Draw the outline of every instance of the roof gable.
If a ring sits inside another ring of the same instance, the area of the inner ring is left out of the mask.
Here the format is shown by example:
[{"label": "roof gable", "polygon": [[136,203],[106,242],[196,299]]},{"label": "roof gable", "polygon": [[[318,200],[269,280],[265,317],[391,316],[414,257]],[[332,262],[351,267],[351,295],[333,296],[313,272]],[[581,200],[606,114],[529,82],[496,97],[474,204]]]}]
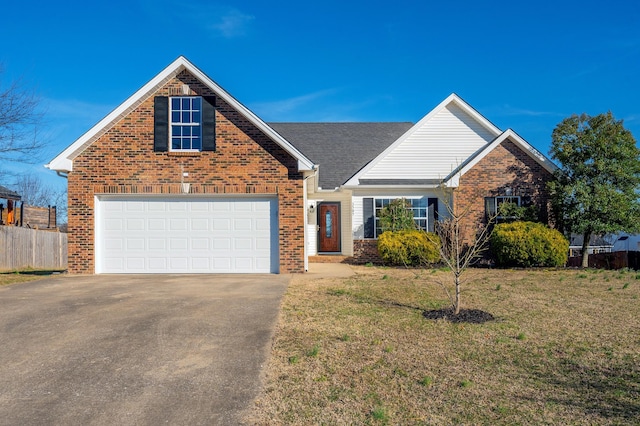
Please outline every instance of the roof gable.
[{"label": "roof gable", "polygon": [[443,180],[447,186],[455,187],[458,186],[459,178],[471,169],[477,164],[498,146],[507,140],[512,142],[528,155],[542,167],[549,172],[553,173],[558,169],[556,165],[552,163],[549,159],[538,151],[515,132],[511,129],[508,129],[493,141],[479,150],[453,171]]},{"label": "roof gable", "polygon": [[356,186],[368,182],[378,182],[390,179],[427,182],[441,181],[467,159],[502,133],[500,130],[454,93],[448,97],[346,183],[347,186]]},{"label": "roof gable", "polygon": [[67,172],[72,171],[74,159],[97,139],[122,118],[128,114],[157,91],[161,87],[184,70],[190,73],[202,83],[209,87],[214,93],[235,109],[297,160],[299,170],[312,170],[314,166],[313,162],[306,157],[298,150],[251,111],[234,98],[184,57],[180,56],[162,71],[79,138],[59,154],[44,167],[61,172]]}]

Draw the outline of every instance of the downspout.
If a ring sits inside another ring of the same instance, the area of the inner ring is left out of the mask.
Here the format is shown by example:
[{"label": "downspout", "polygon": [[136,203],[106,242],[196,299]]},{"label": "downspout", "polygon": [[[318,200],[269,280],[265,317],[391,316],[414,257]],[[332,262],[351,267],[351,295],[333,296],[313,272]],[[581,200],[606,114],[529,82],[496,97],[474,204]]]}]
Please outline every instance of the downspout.
[{"label": "downspout", "polygon": [[304,232],[303,231],[304,239],[303,249],[304,257],[304,269],[307,273],[309,269],[308,252],[308,210],[307,201],[308,203],[307,195],[307,191],[308,185],[307,180],[312,177],[314,177],[317,172],[317,165],[313,165],[313,172],[307,176],[303,180],[303,198]]}]

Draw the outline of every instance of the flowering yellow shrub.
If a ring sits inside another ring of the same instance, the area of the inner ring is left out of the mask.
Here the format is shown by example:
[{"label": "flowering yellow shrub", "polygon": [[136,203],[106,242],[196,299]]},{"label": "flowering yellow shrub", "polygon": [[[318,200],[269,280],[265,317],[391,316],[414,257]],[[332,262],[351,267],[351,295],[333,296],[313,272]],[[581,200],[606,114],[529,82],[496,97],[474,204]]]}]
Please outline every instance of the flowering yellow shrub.
[{"label": "flowering yellow shrub", "polygon": [[432,264],[437,263],[440,259],[439,249],[440,241],[436,234],[418,230],[405,230],[392,232],[388,231],[379,236],[378,241],[378,252],[385,263],[396,265],[400,265],[415,266],[425,264]]},{"label": "flowering yellow shrub", "polygon": [[556,267],[565,265],[568,257],[569,242],[561,233],[540,223],[517,221],[519,222],[505,223],[496,225],[490,237],[490,245],[492,253],[496,256],[497,264],[503,266],[519,266],[523,267],[540,266]]}]

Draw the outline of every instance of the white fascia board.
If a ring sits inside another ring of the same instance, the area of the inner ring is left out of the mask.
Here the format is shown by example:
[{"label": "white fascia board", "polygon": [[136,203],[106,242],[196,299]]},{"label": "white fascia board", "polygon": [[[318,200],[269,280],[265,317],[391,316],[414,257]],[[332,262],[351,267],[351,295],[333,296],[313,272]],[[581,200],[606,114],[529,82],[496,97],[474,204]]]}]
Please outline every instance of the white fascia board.
[{"label": "white fascia board", "polygon": [[287,152],[297,160],[299,171],[312,170],[314,165],[312,161],[307,158],[287,141],[253,113],[224,90],[184,57],[180,56],[172,63],[89,130],[52,160],[49,164],[45,165],[48,169],[64,172],[72,171],[73,159],[86,148],[87,144],[91,143],[98,136],[109,128],[112,124],[150,96],[159,87],[185,69],[206,85],[218,96],[241,113],[253,124],[270,137]]},{"label": "white fascia board", "polygon": [[380,154],[347,181],[344,186],[359,186],[359,178],[364,175],[370,170],[398,146],[429,121],[449,104],[453,103],[457,105],[465,112],[490,132],[497,136],[503,132],[457,95],[452,93],[405,133]]},{"label": "white fascia board", "polygon": [[430,185],[344,185],[339,188],[347,190],[361,190],[365,189],[367,190],[374,189],[372,190],[383,189],[412,190],[433,189],[437,189],[441,185],[434,184]]},{"label": "white fascia board", "polygon": [[495,139],[470,161],[460,168],[451,173],[445,180],[446,187],[457,187],[461,176],[471,169],[477,164],[499,145],[508,139],[514,143],[545,169],[551,173],[553,173],[558,169],[556,165],[551,162],[548,158],[543,155],[511,129],[508,129]]}]

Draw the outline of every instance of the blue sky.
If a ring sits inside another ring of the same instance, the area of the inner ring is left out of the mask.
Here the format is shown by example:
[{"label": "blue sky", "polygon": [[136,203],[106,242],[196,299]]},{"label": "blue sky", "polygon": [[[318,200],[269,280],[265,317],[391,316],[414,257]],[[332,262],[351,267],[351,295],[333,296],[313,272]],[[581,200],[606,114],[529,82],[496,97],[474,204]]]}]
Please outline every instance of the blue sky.
[{"label": "blue sky", "polygon": [[[611,110],[640,139],[640,4],[635,1],[464,1],[453,2],[413,1],[245,1],[241,2],[141,0],[99,2],[39,1],[7,2],[2,7],[3,22],[0,26],[0,57],[5,81],[19,78],[38,93],[45,109],[45,133],[50,146],[42,155],[45,164],[181,54],[266,121],[417,121],[454,91],[501,129],[511,128],[547,155],[554,125],[573,113],[597,114]],[[34,169],[61,185],[65,182],[39,165]]]}]

